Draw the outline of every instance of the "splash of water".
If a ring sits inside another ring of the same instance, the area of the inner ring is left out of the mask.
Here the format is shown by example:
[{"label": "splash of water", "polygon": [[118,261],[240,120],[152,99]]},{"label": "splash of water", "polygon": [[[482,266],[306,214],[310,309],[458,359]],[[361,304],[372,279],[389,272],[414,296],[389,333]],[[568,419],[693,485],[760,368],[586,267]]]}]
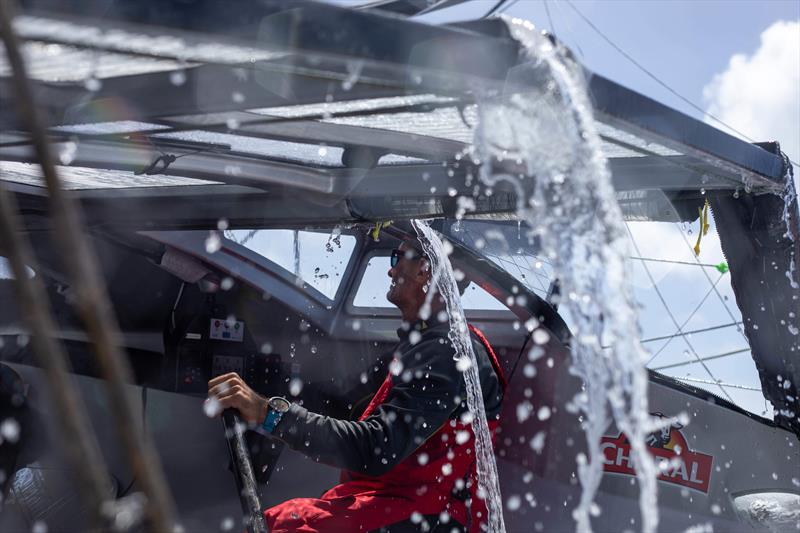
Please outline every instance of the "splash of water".
[{"label": "splash of water", "polygon": [[293,249],[294,269],[294,273],[297,278],[301,278],[300,269],[300,243],[299,230],[293,230]]},{"label": "splash of water", "polygon": [[[784,155],[784,163],[786,166],[786,172],[785,179],[786,183],[781,195],[784,203],[784,208],[782,217],[786,227],[786,232],[785,236],[796,246],[796,238],[799,238],[796,234],[800,232],[800,203],[798,199],[791,162]],[[800,257],[791,256],[790,260],[789,269],[785,272],[792,289],[800,289],[800,285],[798,282],[797,267],[796,262]],[[791,320],[789,326],[793,334],[797,334],[792,329]]]},{"label": "splash of water", "polygon": [[[490,433],[487,422],[483,397],[478,374],[478,366],[473,349],[453,269],[448,257],[448,252],[439,238],[427,224],[414,219],[413,225],[426,256],[431,260],[432,284],[445,302],[448,312],[450,329],[448,337],[455,351],[456,365],[463,373],[466,384],[467,407],[471,416],[471,423],[475,441],[476,467],[478,478],[478,493],[485,496],[488,513],[487,527],[490,533],[499,533],[505,531],[498,474]],[[426,297],[426,302],[420,314],[424,320],[422,314],[430,311],[430,301],[435,291],[429,290]]]},{"label": "splash of water", "polygon": [[[582,454],[577,457],[579,479],[584,490],[573,514],[578,532],[590,532],[594,497],[602,478],[601,438],[612,420],[629,440],[640,489],[639,501],[644,532],[654,532],[658,523],[656,468],[644,441],[654,426],[648,411],[645,353],[638,342],[639,333],[624,260],[629,254],[625,227],[594,123],[582,73],[563,48],[557,47],[545,36],[537,33],[528,21],[505,19],[514,38],[522,45],[525,60],[507,80],[507,93],[501,97],[485,97],[479,104],[480,120],[475,132],[473,161],[481,167],[480,179],[491,188],[504,181],[517,191],[519,217],[527,221],[532,229],[529,238],[539,237],[544,255],[553,263],[564,297],[562,301],[575,321],[571,372],[582,380],[583,388],[573,401],[571,407],[581,414],[588,445],[588,457]],[[509,161],[525,168],[523,174],[505,172],[502,167]],[[602,345],[614,346],[613,350],[602,350]]]}]

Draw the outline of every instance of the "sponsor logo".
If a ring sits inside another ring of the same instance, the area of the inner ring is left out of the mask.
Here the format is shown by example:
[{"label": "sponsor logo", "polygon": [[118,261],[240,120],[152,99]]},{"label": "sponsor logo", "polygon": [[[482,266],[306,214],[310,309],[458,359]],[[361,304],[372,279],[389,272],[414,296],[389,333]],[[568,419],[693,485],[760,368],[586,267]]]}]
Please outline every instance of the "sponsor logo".
[{"label": "sponsor logo", "polygon": [[[658,477],[659,481],[684,486],[707,494],[712,470],[713,456],[695,451],[690,449],[681,431],[683,426],[677,423],[673,424],[649,435],[646,440],[650,453],[654,456],[657,465],[661,465],[661,473]],[[601,439],[601,451],[603,455],[604,472],[628,475],[635,475],[631,455],[631,447],[626,437],[621,432],[617,437],[606,436]],[[655,413],[655,416],[664,417],[661,413]]]}]

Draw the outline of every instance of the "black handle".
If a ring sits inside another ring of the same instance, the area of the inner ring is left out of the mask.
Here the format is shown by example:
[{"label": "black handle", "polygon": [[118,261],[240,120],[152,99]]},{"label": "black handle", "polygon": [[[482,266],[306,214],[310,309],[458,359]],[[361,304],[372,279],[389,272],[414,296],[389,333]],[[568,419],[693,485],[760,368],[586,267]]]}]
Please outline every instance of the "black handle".
[{"label": "black handle", "polygon": [[241,421],[236,410],[229,408],[222,413],[222,419],[225,430],[225,435],[233,467],[233,472],[240,498],[241,504],[245,519],[246,528],[249,533],[268,533],[263,514],[251,461],[244,436],[245,426]]}]

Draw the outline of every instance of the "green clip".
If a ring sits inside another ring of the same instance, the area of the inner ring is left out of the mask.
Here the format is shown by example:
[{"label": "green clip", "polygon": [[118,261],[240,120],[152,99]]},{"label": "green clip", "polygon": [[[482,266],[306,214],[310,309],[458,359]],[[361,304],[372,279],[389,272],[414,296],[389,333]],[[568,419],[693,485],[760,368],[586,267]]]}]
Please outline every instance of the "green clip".
[{"label": "green clip", "polygon": [[380,230],[384,228],[389,227],[392,223],[392,221],[387,221],[383,222],[376,222],[374,228],[369,232],[374,241],[377,242],[379,241]]},{"label": "green clip", "polygon": [[715,265],[715,267],[721,274],[725,274],[729,271],[729,267],[728,266],[725,262],[720,262],[719,264]]}]

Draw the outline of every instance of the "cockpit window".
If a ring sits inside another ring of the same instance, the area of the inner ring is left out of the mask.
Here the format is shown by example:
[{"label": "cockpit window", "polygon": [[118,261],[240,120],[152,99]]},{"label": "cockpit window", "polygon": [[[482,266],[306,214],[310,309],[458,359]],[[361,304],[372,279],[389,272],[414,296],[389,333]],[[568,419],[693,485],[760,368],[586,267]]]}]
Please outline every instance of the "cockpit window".
[{"label": "cockpit window", "polygon": [[[370,309],[397,309],[394,305],[387,300],[386,296],[391,280],[387,274],[389,267],[389,256],[374,256],[368,262],[353,301],[353,306],[357,308]],[[470,283],[464,293],[461,300],[465,310],[482,311],[510,311],[507,307],[475,283]]]},{"label": "cockpit window", "polygon": [[328,298],[334,300],[346,269],[356,245],[356,240],[354,236],[335,232],[329,233],[301,230],[277,229],[237,229],[224,231],[225,238],[249,249],[276,264],[296,276]]},{"label": "cockpit window", "polygon": [[554,277],[551,264],[547,259],[539,254],[538,242],[529,242],[527,235],[529,231],[528,227],[516,221],[501,221],[463,220],[452,223],[444,230],[447,236],[457,240],[491,261],[515,278],[527,288],[542,298],[547,299]]}]

